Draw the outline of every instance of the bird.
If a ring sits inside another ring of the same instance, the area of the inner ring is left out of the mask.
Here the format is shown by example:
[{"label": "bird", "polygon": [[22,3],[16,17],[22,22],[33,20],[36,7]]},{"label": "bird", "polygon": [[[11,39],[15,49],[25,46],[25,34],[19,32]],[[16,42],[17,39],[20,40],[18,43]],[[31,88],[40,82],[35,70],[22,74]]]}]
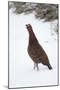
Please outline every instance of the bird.
[{"label": "bird", "polygon": [[26,24],[26,28],[29,34],[29,41],[28,39],[29,43],[28,41],[28,46],[27,50],[28,54],[34,63],[34,70],[36,67],[38,71],[39,69],[38,64],[41,63],[44,65],[46,65],[50,71],[52,68],[52,67],[50,63],[47,55],[43,48],[39,43],[36,37],[34,32],[33,31],[32,25],[30,24]]}]

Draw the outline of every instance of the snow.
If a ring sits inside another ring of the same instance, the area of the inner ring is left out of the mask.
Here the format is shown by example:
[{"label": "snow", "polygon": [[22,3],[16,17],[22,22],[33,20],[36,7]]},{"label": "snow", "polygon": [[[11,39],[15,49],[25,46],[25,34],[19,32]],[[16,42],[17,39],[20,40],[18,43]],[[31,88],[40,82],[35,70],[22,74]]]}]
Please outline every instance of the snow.
[{"label": "snow", "polygon": [[[57,43],[58,37],[57,39],[57,35],[54,31],[54,35],[51,35],[51,30],[50,26],[51,26],[49,22],[44,23],[43,20],[40,20],[36,19],[33,13],[25,15],[24,14],[24,13],[18,15],[13,13],[12,12],[12,8],[9,12],[9,86],[10,88],[23,87],[39,86],[55,85],[57,85],[58,80],[57,76],[58,78],[58,55],[57,51],[58,53],[58,47],[57,49],[58,45]],[[45,66],[41,64],[39,64],[39,71],[33,69],[34,64],[30,57],[29,56],[27,52],[27,50],[29,38],[28,32],[25,25],[30,23],[32,25],[34,32],[39,42],[42,46],[47,54],[49,58],[49,60],[53,69],[51,70],[50,70]]]}]

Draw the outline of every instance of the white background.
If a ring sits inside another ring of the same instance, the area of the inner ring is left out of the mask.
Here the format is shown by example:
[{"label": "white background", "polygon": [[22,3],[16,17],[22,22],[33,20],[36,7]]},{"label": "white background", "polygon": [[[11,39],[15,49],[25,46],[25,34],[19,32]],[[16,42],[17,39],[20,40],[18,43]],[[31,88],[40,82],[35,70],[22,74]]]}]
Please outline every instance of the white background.
[{"label": "white background", "polygon": [[[9,88],[7,88],[8,86],[8,0],[0,0],[0,90],[5,90]],[[42,87],[42,89],[41,87],[39,88],[27,88],[27,90],[29,89],[32,90],[37,90],[35,89],[39,90],[40,88],[43,90],[45,90],[46,88],[46,90],[50,89],[54,89],[55,90],[60,88],[60,87]],[[35,0],[36,1],[34,2],[40,1],[41,4],[41,2],[48,3],[50,2],[51,3],[58,3],[59,5],[60,1],[60,0],[45,0],[39,1],[41,0]],[[23,1],[29,1],[27,0],[20,0]],[[30,1],[34,1],[34,0],[28,0]],[[60,15],[59,14],[59,16],[60,16]]]}]

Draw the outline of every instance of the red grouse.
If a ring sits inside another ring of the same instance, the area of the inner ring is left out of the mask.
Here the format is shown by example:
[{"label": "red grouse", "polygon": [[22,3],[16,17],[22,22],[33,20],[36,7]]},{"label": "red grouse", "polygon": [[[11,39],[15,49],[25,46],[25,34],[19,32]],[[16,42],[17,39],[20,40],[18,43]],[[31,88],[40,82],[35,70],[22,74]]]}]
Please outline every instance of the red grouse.
[{"label": "red grouse", "polygon": [[49,61],[48,57],[41,45],[39,43],[34,33],[31,25],[30,24],[26,24],[26,27],[29,33],[29,38],[28,51],[29,56],[30,56],[34,63],[34,70],[36,67],[38,71],[39,69],[38,64],[41,63],[44,65],[48,66],[48,67],[51,71],[52,68]]}]

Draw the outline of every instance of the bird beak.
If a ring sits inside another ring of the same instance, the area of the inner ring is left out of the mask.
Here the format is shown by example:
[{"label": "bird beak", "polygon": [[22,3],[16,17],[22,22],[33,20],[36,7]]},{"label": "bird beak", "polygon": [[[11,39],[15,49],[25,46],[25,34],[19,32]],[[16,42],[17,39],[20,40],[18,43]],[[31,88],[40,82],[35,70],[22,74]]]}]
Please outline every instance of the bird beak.
[{"label": "bird beak", "polygon": [[28,26],[26,23],[26,28]]}]

